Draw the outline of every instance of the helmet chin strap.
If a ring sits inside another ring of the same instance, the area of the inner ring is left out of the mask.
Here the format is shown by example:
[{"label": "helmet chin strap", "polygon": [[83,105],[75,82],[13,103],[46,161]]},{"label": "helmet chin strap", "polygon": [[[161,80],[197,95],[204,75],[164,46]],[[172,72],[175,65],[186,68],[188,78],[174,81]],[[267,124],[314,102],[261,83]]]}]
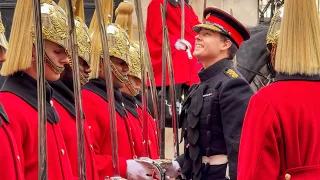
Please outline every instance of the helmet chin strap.
[{"label": "helmet chin strap", "polygon": [[44,60],[45,62],[55,73],[60,74],[64,71],[65,67],[61,67],[57,65],[52,61],[51,60],[47,55],[45,52],[44,56]]},{"label": "helmet chin strap", "polygon": [[116,78],[122,83],[125,83],[129,81],[128,78],[128,76],[125,76],[120,73],[116,68],[114,64],[111,62],[110,63],[111,69]]},{"label": "helmet chin strap", "polygon": [[136,90],[133,86],[131,82],[132,81],[127,81],[125,84],[131,93],[134,97],[138,95],[139,93],[140,92]]}]

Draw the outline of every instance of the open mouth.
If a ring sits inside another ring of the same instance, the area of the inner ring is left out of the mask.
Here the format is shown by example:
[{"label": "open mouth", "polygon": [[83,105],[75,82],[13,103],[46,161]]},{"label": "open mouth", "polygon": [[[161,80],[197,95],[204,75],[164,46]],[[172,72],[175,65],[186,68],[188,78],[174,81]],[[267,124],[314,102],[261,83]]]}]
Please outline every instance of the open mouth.
[{"label": "open mouth", "polygon": [[203,48],[204,46],[200,44],[196,44],[196,48]]}]

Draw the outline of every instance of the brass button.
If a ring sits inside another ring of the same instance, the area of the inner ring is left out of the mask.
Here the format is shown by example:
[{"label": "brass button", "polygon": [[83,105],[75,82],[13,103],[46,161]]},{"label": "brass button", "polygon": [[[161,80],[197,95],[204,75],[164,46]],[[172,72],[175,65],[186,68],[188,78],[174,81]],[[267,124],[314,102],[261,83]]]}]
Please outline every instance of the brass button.
[{"label": "brass button", "polygon": [[286,174],[285,176],[285,180],[290,180],[291,179],[291,175],[290,174]]},{"label": "brass button", "polygon": [[156,130],[155,132],[156,136],[158,134]]},{"label": "brass button", "polygon": [[20,157],[21,156],[17,155],[17,160],[20,161]]},{"label": "brass button", "polygon": [[90,150],[93,150],[93,146],[91,144],[90,146]]},{"label": "brass button", "polygon": [[53,107],[53,101],[51,99],[50,102],[51,107]]},{"label": "brass button", "polygon": [[134,146],[134,142],[132,142],[133,147]]},{"label": "brass button", "polygon": [[89,130],[91,129],[91,126],[88,126]]},{"label": "brass button", "polygon": [[62,156],[63,154],[64,156],[65,151],[64,153],[64,149],[61,149]]},{"label": "brass button", "polygon": [[123,108],[125,106],[123,102],[122,104]]}]

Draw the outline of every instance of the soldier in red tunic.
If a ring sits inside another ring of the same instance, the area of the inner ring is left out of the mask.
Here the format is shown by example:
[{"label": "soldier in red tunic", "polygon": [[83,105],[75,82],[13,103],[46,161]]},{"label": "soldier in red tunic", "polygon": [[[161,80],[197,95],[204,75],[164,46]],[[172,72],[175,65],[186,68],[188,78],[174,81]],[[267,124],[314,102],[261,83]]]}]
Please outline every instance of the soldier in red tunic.
[{"label": "soldier in red tunic", "polygon": [[[59,116],[61,117],[60,125],[63,137],[64,137],[67,150],[69,156],[74,177],[78,177],[78,157],[76,125],[75,98],[74,98],[72,70],[72,61],[70,61],[70,65],[66,67],[65,71],[61,75],[60,80],[56,81],[49,82],[54,91],[53,96],[53,101]],[[83,85],[88,81],[89,74],[91,70],[89,65],[90,61],[90,54],[91,42],[87,27],[83,21],[84,17],[84,13],[83,0],[72,0],[73,4],[76,10],[75,13],[76,20],[75,21],[76,33],[78,44],[79,65],[80,75],[80,80]],[[89,180],[98,180],[98,173],[95,166],[94,156],[94,152],[90,132],[86,121],[84,121],[84,133],[85,137],[84,140],[86,168],[86,178]],[[64,9],[66,5],[65,0],[61,0],[58,4]]]},{"label": "soldier in red tunic", "polygon": [[[131,42],[129,53],[130,59],[130,63],[128,77],[129,80],[125,84],[120,90],[122,92],[123,100],[128,116],[128,121],[131,125],[133,135],[134,146],[137,157],[141,157],[146,156],[142,153],[144,152],[143,146],[143,142],[142,131],[143,133],[142,111],[141,106],[137,105],[141,103],[136,98],[139,94],[141,90],[141,70],[139,50],[140,50],[138,42]],[[132,4],[128,2],[121,2],[116,10],[116,23],[120,25],[123,29],[127,29],[129,36],[132,29],[131,25],[133,8]],[[157,138],[156,129],[156,123],[152,117],[148,112],[147,114],[147,120],[149,123],[148,129],[149,133],[148,152],[149,152],[148,157],[155,159],[159,159]]]},{"label": "soldier in red tunic", "polygon": [[275,68],[278,73],[276,78],[276,82],[262,89],[255,95],[251,98],[244,122],[240,144],[239,160],[238,167],[238,180],[316,180],[320,179],[320,146],[319,142],[320,132],[320,113],[319,109],[320,105],[320,24],[315,0],[286,0],[284,6],[283,18],[282,18],[279,37],[273,42],[276,49],[275,62]]},{"label": "soldier in red tunic", "polygon": [[[2,148],[0,148],[0,171],[1,177],[2,179],[11,180],[23,180],[23,173],[20,160],[20,156],[18,150],[15,138],[10,128],[10,122],[4,109],[1,103],[0,104],[0,143]],[[1,14],[0,15],[0,47],[1,45],[0,54],[0,63],[3,63],[5,60],[5,50],[7,47],[8,43],[6,39],[4,34],[4,30],[5,30],[2,23]]]},{"label": "soldier in red tunic", "polygon": [[[0,93],[0,100],[7,114],[10,121],[10,127],[17,143],[17,148],[25,180],[32,180],[38,179],[38,117],[37,94],[37,81],[35,80],[37,76],[36,61],[36,53],[34,45],[33,10],[32,1],[28,0],[19,0],[16,5],[13,22],[7,54],[7,61],[3,63],[1,74],[7,76]],[[60,79],[60,74],[63,70],[69,59],[66,53],[67,37],[67,24],[65,14],[53,1],[47,0],[41,3],[41,15],[43,34],[45,46],[44,50],[45,54],[45,79],[53,81]],[[48,84],[45,84],[46,90],[47,130],[47,159],[48,179],[66,180],[73,179],[70,163],[61,131],[59,125],[60,119],[52,102],[52,90]]]}]

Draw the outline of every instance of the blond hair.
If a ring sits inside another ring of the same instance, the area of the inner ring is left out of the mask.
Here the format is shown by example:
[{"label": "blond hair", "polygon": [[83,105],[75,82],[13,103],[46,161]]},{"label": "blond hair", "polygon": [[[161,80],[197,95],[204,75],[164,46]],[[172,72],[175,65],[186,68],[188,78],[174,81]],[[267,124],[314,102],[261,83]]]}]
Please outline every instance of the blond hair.
[{"label": "blond hair", "polygon": [[15,9],[11,31],[10,35],[10,39],[7,52],[6,53],[6,58],[7,60],[3,63],[1,71],[1,76],[8,76],[13,74],[18,71],[25,70],[31,67],[32,57],[33,38],[31,34],[32,25],[34,24],[33,13],[33,5],[31,0],[18,0]]},{"label": "blond hair", "polygon": [[275,64],[275,68],[277,72],[284,73],[291,75],[295,74],[312,75],[320,75],[320,24],[316,7],[316,2],[313,0],[286,0],[284,7],[284,13],[280,29],[280,33],[277,48]]},{"label": "blond hair", "polygon": [[[80,17],[84,22],[85,20],[84,5],[84,0],[72,0],[72,5],[74,9],[74,14],[76,17]],[[62,9],[66,10],[66,1],[64,0],[60,0],[58,4]]]},{"label": "blond hair", "polygon": [[132,20],[133,6],[130,2],[124,1],[125,2],[121,2],[115,12],[116,19],[115,22],[117,24],[127,32],[129,36],[129,39],[131,39],[132,29]]},{"label": "blond hair", "polygon": [[[95,11],[91,21],[89,29],[89,32],[91,36],[91,59],[90,66],[91,68],[90,79],[95,79],[99,77],[99,72],[100,68],[99,68],[101,56],[101,50],[102,52],[101,45],[101,40],[99,26],[97,14],[96,9]],[[109,21],[109,18],[112,18],[113,6],[113,0],[103,0],[101,6],[102,4],[102,9],[104,17],[104,21],[107,25]]]}]

